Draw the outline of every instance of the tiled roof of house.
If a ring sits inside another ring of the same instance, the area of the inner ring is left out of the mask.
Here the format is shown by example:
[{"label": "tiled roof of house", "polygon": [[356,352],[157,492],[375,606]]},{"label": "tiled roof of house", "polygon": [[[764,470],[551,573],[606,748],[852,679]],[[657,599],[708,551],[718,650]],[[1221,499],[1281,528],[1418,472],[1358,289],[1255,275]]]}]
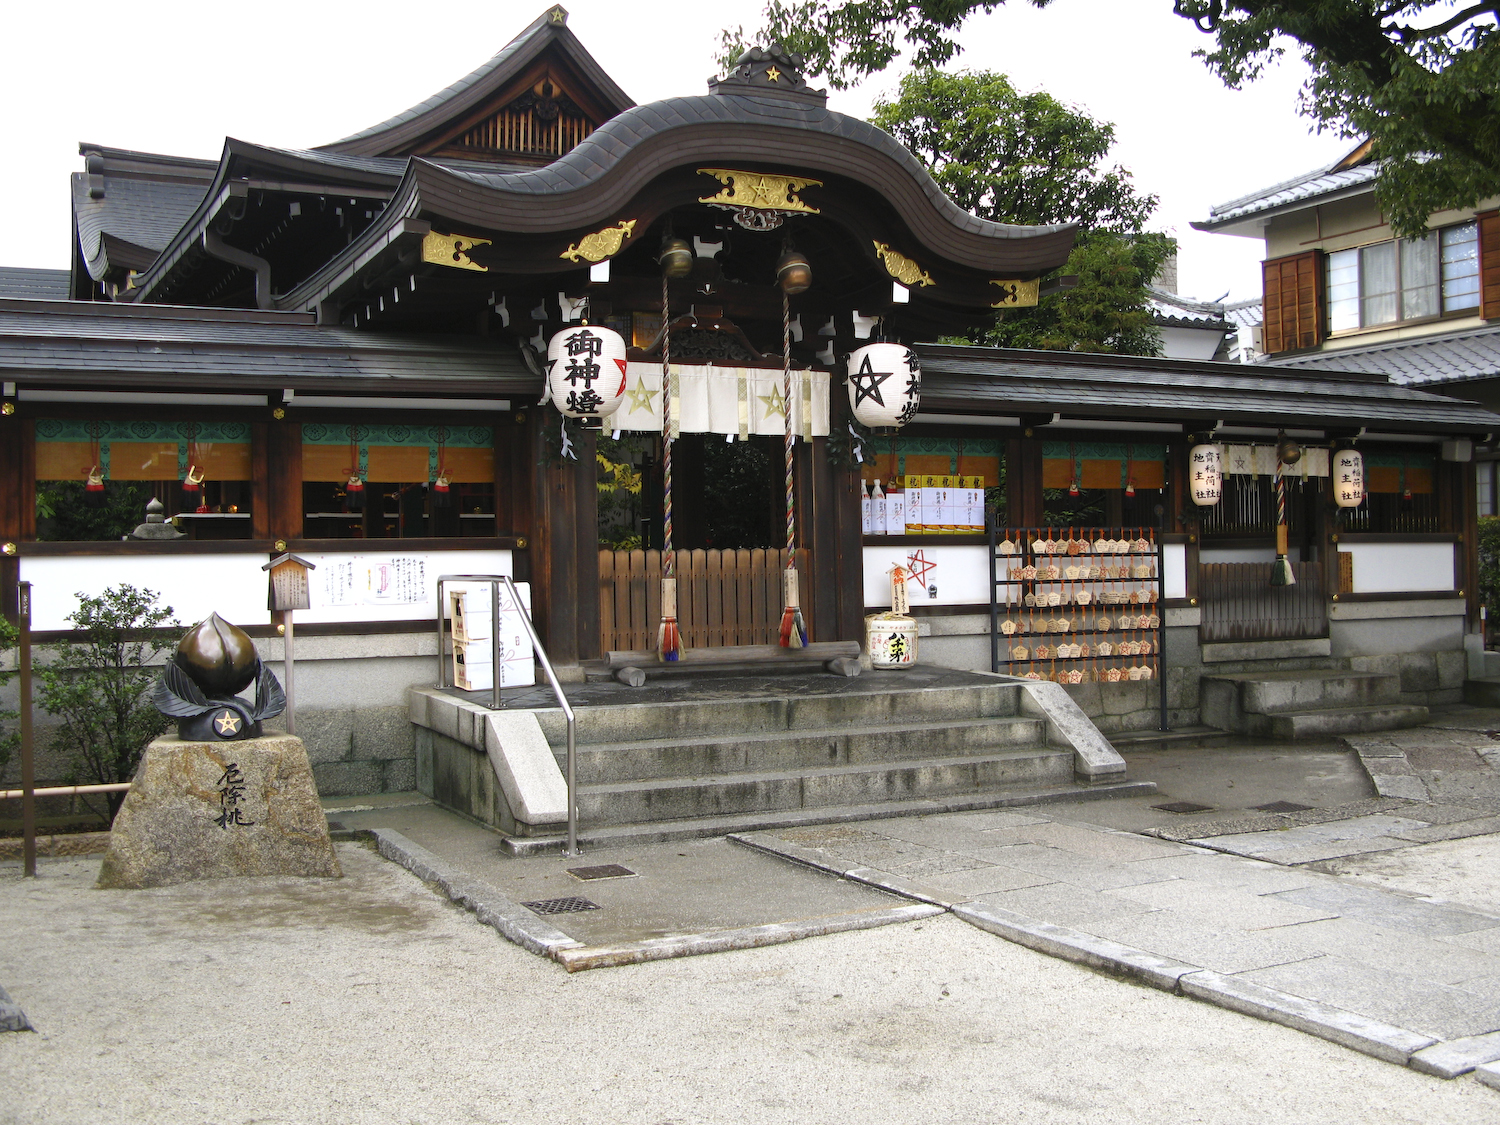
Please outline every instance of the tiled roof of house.
[{"label": "tiled roof of house", "polygon": [[1290,356],[1271,356],[1262,361],[1270,366],[1315,370],[1377,372],[1404,386],[1419,386],[1500,377],[1500,324],[1449,334],[1405,339]]}]

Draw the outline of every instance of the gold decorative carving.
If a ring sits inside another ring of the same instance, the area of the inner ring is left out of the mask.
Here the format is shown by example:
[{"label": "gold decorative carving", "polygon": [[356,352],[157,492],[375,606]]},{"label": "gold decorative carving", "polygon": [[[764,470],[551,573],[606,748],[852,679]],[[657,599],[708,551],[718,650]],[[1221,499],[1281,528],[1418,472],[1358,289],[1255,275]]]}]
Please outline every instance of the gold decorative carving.
[{"label": "gold decorative carving", "polygon": [[1026,281],[1012,279],[992,279],[990,284],[1001,287],[1001,297],[991,304],[992,308],[1029,307],[1038,305],[1039,287],[1039,278]]},{"label": "gold decorative carving", "polygon": [[922,287],[935,285],[934,280],[914,261],[880,241],[874,241],[873,245],[877,254],[882,260],[889,274],[908,287]]},{"label": "gold decorative carving", "polygon": [[487,272],[489,268],[472,261],[468,256],[468,252],[478,247],[491,245],[491,241],[464,236],[455,236],[429,232],[422,239],[422,258],[424,262],[480,272]]},{"label": "gold decorative carving", "polygon": [[773,65],[765,71],[768,81],[775,83],[779,80],[781,73],[778,68]]},{"label": "gold decorative carving", "polygon": [[576,244],[572,244],[558,257],[577,263],[581,258],[591,263],[597,263],[618,253],[626,239],[632,236],[637,220],[621,221],[617,226],[605,228],[587,235]]},{"label": "gold decorative carving", "polygon": [[729,169],[701,168],[697,172],[717,178],[724,186],[716,195],[700,198],[699,202],[731,207],[813,214],[820,214],[819,209],[808,205],[797,197],[797,193],[811,186],[822,187],[822,181],[799,177],[764,174]]}]

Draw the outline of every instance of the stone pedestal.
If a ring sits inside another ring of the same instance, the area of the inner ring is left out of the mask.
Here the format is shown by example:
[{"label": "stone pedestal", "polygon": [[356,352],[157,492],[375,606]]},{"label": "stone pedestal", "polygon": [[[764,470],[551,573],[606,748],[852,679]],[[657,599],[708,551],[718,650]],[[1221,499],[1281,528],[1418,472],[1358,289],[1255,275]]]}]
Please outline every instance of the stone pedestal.
[{"label": "stone pedestal", "polygon": [[273,735],[233,742],[186,742],[169,735],[155,740],[148,748],[110,833],[110,844],[97,884],[100,888],[144,888],[210,878],[276,875],[335,877],[341,876],[303,742],[294,736]]}]

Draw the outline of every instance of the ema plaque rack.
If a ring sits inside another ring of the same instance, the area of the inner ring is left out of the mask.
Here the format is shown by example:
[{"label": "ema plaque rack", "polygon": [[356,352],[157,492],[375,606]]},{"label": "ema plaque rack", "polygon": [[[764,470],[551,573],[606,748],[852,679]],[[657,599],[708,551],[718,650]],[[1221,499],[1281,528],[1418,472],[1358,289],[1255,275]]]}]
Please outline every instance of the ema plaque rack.
[{"label": "ema plaque rack", "polygon": [[991,671],[1064,684],[1161,680],[1164,633],[1161,554],[1156,529],[1146,527],[1079,528],[991,528],[989,532],[991,577]]}]

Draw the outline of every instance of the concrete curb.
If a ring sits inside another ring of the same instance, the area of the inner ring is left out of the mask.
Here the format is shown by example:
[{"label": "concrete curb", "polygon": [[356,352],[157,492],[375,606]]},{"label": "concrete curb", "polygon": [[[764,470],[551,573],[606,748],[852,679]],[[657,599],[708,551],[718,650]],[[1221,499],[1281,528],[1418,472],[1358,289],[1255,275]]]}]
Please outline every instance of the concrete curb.
[{"label": "concrete curb", "polygon": [[640,942],[558,949],[552,956],[570,972],[725,951],[758,948],[817,936],[915,921],[945,913],[944,908],[923,904],[912,904],[882,910],[845,914],[799,922],[788,922],[648,940]]},{"label": "concrete curb", "polygon": [[381,856],[405,868],[423,881],[435,884],[453,901],[472,911],[480,922],[495,929],[508,940],[536,954],[552,957],[560,950],[581,947],[581,943],[553,927],[530,911],[511,901],[497,889],[458,870],[398,832],[390,829],[370,829],[363,832],[365,838],[373,839]]},{"label": "concrete curb", "polygon": [[1179,984],[1184,994],[1236,1011],[1290,1027],[1398,1065],[1406,1066],[1412,1055],[1436,1042],[1431,1038],[1321,1003],[1304,999],[1250,982],[1207,970],[1202,970],[1183,976]]},{"label": "concrete curb", "polygon": [[1500,1091],[1500,1063],[1478,1066],[1473,1072],[1475,1078],[1482,1084]]},{"label": "concrete curb", "polygon": [[1081,932],[1035,920],[981,903],[969,903],[956,906],[951,910],[955,915],[972,925],[1016,943],[1046,954],[1137,979],[1162,991],[1177,992],[1182,976],[1200,971],[1197,967]]},{"label": "concrete curb", "polygon": [[788,842],[768,834],[727,834],[726,839],[738,845],[759,851],[905,898],[947,910],[959,903],[969,901],[966,897],[944,896],[932,889],[880,870],[857,864],[846,864],[832,860],[819,850]]},{"label": "concrete curb", "polygon": [[0,986],[0,1033],[7,1032],[13,1032],[36,1031],[22,1009],[15,1004],[4,988]]},{"label": "concrete curb", "polygon": [[1446,1041],[1420,1051],[1412,1056],[1409,1064],[1416,1070],[1446,1079],[1455,1078],[1476,1068],[1500,1060],[1500,1031]]}]

